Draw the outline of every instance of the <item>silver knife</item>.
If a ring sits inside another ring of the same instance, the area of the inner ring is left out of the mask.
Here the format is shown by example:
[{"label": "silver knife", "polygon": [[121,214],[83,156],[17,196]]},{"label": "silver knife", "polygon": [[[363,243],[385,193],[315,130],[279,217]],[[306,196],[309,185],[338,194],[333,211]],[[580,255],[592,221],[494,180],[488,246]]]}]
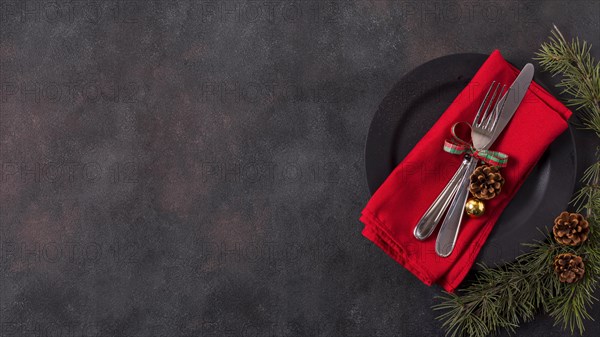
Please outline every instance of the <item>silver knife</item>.
[{"label": "silver knife", "polygon": [[[445,214],[451,202],[454,198],[458,191],[459,185],[462,180],[464,175],[468,170],[470,159],[464,159],[461,165],[442,191],[423,215],[415,227],[413,232],[415,237],[420,240],[425,240],[432,234]],[[519,92],[519,88],[515,85],[512,92],[508,90],[502,99],[508,99],[507,94],[512,93],[511,100],[520,100],[514,94]],[[501,121],[499,127],[504,128],[512,116],[510,115],[504,115],[506,119]],[[527,76],[529,70],[527,68],[532,67],[531,72],[533,72],[533,66],[527,65],[522,69],[526,72],[522,72],[523,76]],[[491,135],[495,137],[492,139],[490,138],[492,142],[496,139],[500,132]],[[523,83],[528,84],[524,79]],[[495,129],[501,131],[502,129],[497,128]],[[489,141],[489,145],[493,144]]]},{"label": "silver knife", "polygon": [[[470,175],[477,165],[477,160],[471,159],[467,169],[459,183],[458,191],[451,203],[449,210],[440,229],[436,242],[436,252],[439,256],[446,257],[450,255],[454,248],[464,213],[464,206],[469,194],[468,185]],[[506,100],[503,105],[497,125],[489,143],[492,144],[502,132],[512,118],[514,114],[521,102],[533,78],[534,68],[532,64],[528,63],[524,67],[502,99]]]}]

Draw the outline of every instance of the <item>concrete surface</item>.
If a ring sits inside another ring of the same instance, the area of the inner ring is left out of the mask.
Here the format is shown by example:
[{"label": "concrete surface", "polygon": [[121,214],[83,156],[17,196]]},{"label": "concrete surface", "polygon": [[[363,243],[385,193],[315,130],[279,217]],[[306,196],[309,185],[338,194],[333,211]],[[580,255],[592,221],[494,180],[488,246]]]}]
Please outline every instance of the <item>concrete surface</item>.
[{"label": "concrete surface", "polygon": [[[1,225],[0,336],[438,336],[444,334],[430,307],[441,289],[425,286],[360,235],[359,213],[369,197],[364,174],[363,147],[370,120],[383,96],[404,73],[428,60],[451,53],[472,52],[488,53],[498,47],[509,60],[521,65],[531,59],[555,23],[568,36],[577,36],[595,44],[594,55],[600,56],[600,1],[434,1],[142,1],[1,1],[0,37],[0,153],[3,171],[0,188]],[[518,336],[564,336],[548,317],[540,317],[518,329]],[[587,337],[600,332],[600,320],[587,323]],[[600,306],[596,304],[592,315],[600,318]]]}]

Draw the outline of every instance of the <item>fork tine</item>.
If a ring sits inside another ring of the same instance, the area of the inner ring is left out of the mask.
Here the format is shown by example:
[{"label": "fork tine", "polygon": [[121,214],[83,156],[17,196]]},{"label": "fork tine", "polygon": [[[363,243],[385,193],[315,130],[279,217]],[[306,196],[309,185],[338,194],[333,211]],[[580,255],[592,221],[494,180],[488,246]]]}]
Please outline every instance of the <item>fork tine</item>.
[{"label": "fork tine", "polygon": [[494,130],[499,119],[502,110],[507,99],[508,98],[506,94],[507,94],[508,90],[506,85],[503,85],[501,92],[500,90],[501,95],[500,95],[495,107],[494,108],[494,117],[493,122],[489,129],[490,132]]},{"label": "fork tine", "polygon": [[[491,114],[487,114],[492,110],[491,108],[496,105],[495,104],[496,97],[501,85],[498,82],[498,84],[495,88],[493,94],[486,107],[484,113],[481,117],[481,119],[479,123],[478,122],[478,126],[485,128],[489,122]],[[484,127],[483,124],[485,121],[486,125]]]},{"label": "fork tine", "polygon": [[491,112],[486,117],[485,123],[482,127],[487,130],[489,130],[491,126],[490,123],[492,123],[496,116],[498,111],[497,109],[499,105],[501,102],[502,97],[502,93],[504,89],[504,86],[501,87],[501,85],[499,82],[498,89],[498,95],[494,97],[496,101],[490,101],[489,112]]},{"label": "fork tine", "polygon": [[494,87],[496,83],[496,81],[492,81],[492,82],[481,104],[474,119],[472,124],[475,125],[477,124],[480,114],[483,109],[488,97],[490,93]]}]

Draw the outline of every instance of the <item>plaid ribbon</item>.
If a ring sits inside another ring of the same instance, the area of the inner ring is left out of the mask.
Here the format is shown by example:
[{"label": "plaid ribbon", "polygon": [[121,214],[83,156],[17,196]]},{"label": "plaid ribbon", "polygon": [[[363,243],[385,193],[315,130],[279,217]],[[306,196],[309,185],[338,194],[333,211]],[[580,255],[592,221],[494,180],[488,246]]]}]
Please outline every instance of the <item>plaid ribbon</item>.
[{"label": "plaid ribbon", "polygon": [[451,132],[452,138],[444,141],[444,151],[453,154],[460,155],[466,153],[490,165],[503,167],[507,166],[508,156],[505,154],[497,151],[481,150],[476,149],[472,144],[470,140],[468,142],[461,139],[456,133],[456,129],[459,125],[464,124],[471,130],[471,124],[464,122],[459,122],[452,125]]}]

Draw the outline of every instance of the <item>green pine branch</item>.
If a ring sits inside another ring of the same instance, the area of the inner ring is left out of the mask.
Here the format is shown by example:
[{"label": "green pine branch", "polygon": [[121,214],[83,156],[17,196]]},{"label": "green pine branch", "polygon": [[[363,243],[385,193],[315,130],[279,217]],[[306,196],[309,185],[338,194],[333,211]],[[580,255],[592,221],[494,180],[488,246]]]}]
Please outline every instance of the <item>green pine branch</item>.
[{"label": "green pine branch", "polygon": [[582,42],[577,38],[568,42],[555,25],[548,42],[542,44],[535,58],[545,70],[553,74],[553,76],[562,75],[562,80],[557,86],[562,89],[563,94],[567,94],[566,104],[580,110],[580,115],[584,121],[584,125],[589,129],[594,131],[600,138],[600,66],[590,54],[592,46],[585,41]]},{"label": "green pine branch", "polygon": [[[597,300],[594,296],[600,279],[600,161],[586,170],[582,179],[583,187],[575,194],[572,202],[579,213],[585,213],[590,224],[590,234],[588,240],[579,247],[566,247],[555,243],[551,233],[546,233],[546,241],[529,244],[530,251],[518,257],[516,261],[502,267],[485,267],[478,273],[474,282],[456,294],[446,293],[439,297],[440,302],[432,308],[442,312],[438,317],[450,337],[465,336],[482,337],[492,335],[503,329],[512,332],[522,323],[532,320],[537,312],[542,310],[554,318],[555,324],[572,333],[576,331],[583,335],[585,321],[593,319],[588,311]],[[565,103],[575,108],[585,127],[600,136],[600,66],[590,54],[591,45],[576,39],[568,42],[555,26],[548,41],[542,45],[535,58],[546,72],[562,76],[559,86],[566,97]],[[553,260],[555,255],[569,252],[583,257],[586,267],[584,278],[575,284],[560,283],[553,271]]]}]

